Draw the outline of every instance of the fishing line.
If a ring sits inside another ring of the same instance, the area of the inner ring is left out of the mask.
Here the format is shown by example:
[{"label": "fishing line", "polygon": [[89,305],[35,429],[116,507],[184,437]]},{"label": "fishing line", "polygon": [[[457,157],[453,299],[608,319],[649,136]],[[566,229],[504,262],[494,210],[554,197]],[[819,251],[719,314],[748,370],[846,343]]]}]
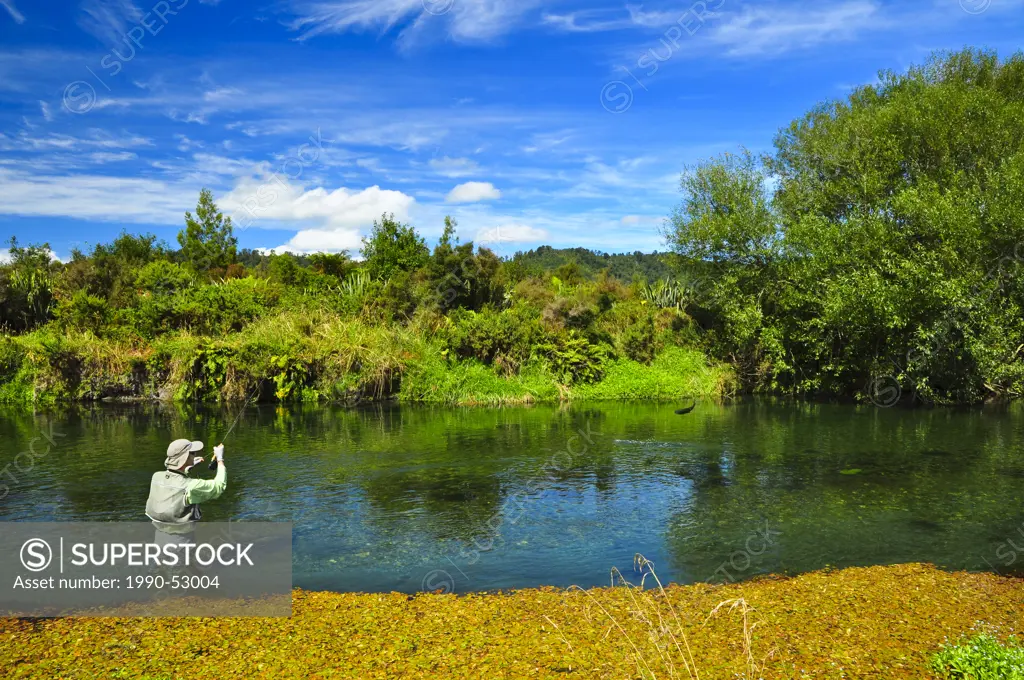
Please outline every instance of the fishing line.
[{"label": "fishing line", "polygon": [[[221,444],[226,440],[240,420],[247,407],[258,394],[260,390],[258,384],[254,391],[246,400],[233,421],[227,432],[222,439]],[[217,461],[215,456],[210,462],[208,466],[208,470],[215,470],[217,466]]]}]

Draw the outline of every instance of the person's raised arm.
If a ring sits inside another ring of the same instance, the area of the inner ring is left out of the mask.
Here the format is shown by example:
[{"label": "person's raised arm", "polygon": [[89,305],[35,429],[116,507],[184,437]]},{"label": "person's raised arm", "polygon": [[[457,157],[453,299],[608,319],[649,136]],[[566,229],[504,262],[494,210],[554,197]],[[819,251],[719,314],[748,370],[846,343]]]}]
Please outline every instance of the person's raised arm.
[{"label": "person's raised arm", "polygon": [[210,500],[214,500],[220,497],[226,488],[226,468],[224,460],[224,445],[222,444],[214,448],[215,456],[218,464],[216,477],[212,480],[206,480],[198,479],[190,480],[185,499],[186,504],[198,504]]}]

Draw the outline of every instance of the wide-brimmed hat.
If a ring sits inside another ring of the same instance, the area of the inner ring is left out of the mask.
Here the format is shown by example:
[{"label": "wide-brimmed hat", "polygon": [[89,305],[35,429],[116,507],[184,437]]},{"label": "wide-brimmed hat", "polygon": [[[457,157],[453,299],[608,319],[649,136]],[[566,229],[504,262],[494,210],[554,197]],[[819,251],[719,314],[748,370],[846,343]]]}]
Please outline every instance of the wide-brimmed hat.
[{"label": "wide-brimmed hat", "polygon": [[203,442],[199,441],[192,441],[185,439],[174,440],[168,447],[165,467],[170,470],[176,470],[186,465],[189,461],[191,454],[202,450],[204,446]]}]

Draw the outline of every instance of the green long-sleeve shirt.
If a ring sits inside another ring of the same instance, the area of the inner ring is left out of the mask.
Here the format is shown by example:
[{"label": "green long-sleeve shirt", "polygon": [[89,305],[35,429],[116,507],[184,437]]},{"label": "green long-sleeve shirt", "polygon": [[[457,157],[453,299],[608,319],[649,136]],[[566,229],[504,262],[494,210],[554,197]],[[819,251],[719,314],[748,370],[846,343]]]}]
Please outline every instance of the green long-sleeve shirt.
[{"label": "green long-sleeve shirt", "polygon": [[198,504],[210,500],[214,500],[220,497],[226,488],[227,483],[226,476],[226,467],[222,464],[218,464],[216,476],[213,480],[195,479],[189,478],[187,481],[187,488],[185,496],[185,502],[187,505]]}]

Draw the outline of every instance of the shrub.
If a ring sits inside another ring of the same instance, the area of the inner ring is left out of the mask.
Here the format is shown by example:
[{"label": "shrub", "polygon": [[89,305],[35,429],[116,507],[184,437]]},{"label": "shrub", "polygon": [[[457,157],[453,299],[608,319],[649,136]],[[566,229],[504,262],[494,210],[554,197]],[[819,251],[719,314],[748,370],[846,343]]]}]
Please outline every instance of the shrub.
[{"label": "shrub", "polygon": [[472,358],[487,364],[500,364],[508,373],[516,372],[519,366],[530,357],[534,346],[544,338],[544,332],[533,309],[523,306],[516,306],[504,312],[498,312],[488,308],[481,312],[458,310],[451,315],[451,323],[442,333],[442,341],[447,351],[455,357],[462,359]]},{"label": "shrub", "polygon": [[402,271],[413,271],[427,264],[429,257],[429,251],[423,239],[418,235],[413,227],[396,222],[393,215],[383,215],[380,221],[375,220],[369,237],[363,239],[362,253],[371,277],[386,280]]},{"label": "shrub", "polygon": [[621,342],[623,353],[629,358],[640,363],[649,365],[654,360],[657,350],[657,340],[653,317],[649,314],[644,318],[629,326],[623,333]]},{"label": "shrub", "polygon": [[247,324],[276,306],[280,295],[279,289],[262,280],[250,278],[231,280],[221,284],[210,285],[188,290],[178,296],[175,302],[173,313],[178,328],[190,327],[198,333],[217,334],[241,330]]},{"label": "shrub", "polygon": [[640,296],[650,304],[659,308],[673,308],[683,311],[690,296],[686,287],[681,283],[674,281],[658,280],[653,285],[645,284],[640,287]]},{"label": "shrub", "polygon": [[600,312],[604,313],[612,309],[616,302],[627,299],[629,295],[629,288],[613,276],[606,269],[601,271],[595,283],[595,290],[597,294],[597,306]]},{"label": "shrub", "polygon": [[950,680],[1024,680],[1024,649],[1014,637],[1009,638],[1006,645],[1001,644],[993,635],[982,634],[955,645],[945,645],[931,660],[932,669],[941,677]]},{"label": "shrub", "polygon": [[114,313],[109,304],[105,299],[89,294],[83,290],[79,290],[69,299],[63,300],[58,304],[54,314],[56,322],[63,328],[69,328],[92,331],[98,335],[106,334],[114,317]]},{"label": "shrub", "polygon": [[577,262],[573,261],[559,266],[555,272],[555,276],[565,287],[574,287],[582,284],[585,280],[585,276],[583,270]]},{"label": "shrub", "polygon": [[456,222],[446,216],[444,232],[426,267],[429,280],[428,290],[423,297],[443,310],[458,307],[479,310],[488,304],[497,304],[503,300],[505,289],[498,276],[502,261],[488,248],[480,248],[474,253],[473,242],[459,245],[455,232]]},{"label": "shrub", "polygon": [[21,366],[25,356],[24,349],[14,340],[10,337],[4,336],[0,338],[0,381],[5,381],[9,380],[17,373]]},{"label": "shrub", "polygon": [[308,277],[308,270],[300,266],[295,256],[290,253],[284,253],[271,255],[267,267],[267,272],[272,280],[286,286],[304,287]]},{"label": "shrub", "polygon": [[153,337],[162,332],[187,329],[200,334],[217,335],[240,330],[252,321],[275,308],[280,298],[280,289],[262,279],[247,278],[229,280],[222,283],[182,289],[173,295],[156,295],[140,298],[135,307],[127,315],[137,332],[144,337]]},{"label": "shrub", "polygon": [[356,269],[356,263],[351,260],[346,253],[315,253],[309,256],[309,260],[312,267],[316,272],[343,280]]},{"label": "shrub", "polygon": [[227,374],[229,363],[232,357],[232,352],[228,347],[216,346],[211,343],[197,348],[187,361],[186,373],[177,393],[176,397],[180,399],[206,400],[219,398],[227,378]]},{"label": "shrub", "polygon": [[416,307],[416,298],[414,292],[414,285],[410,273],[406,271],[396,271],[394,275],[385,281],[381,291],[374,301],[373,308],[378,316],[385,321],[409,321]]},{"label": "shrub", "polygon": [[588,329],[598,317],[598,311],[596,307],[574,297],[563,297],[559,296],[543,310],[543,319],[550,327],[573,329],[581,331]]},{"label": "shrub", "polygon": [[28,330],[49,320],[54,307],[54,264],[51,260],[48,243],[40,246],[18,247],[16,239],[11,238],[9,252],[12,261],[10,265],[0,268],[0,326],[20,331]]},{"label": "shrub", "polygon": [[586,338],[573,331],[558,335],[551,341],[541,346],[541,350],[547,359],[552,372],[556,375],[562,384],[569,385],[592,383],[598,381],[603,377],[604,365],[609,355],[607,349],[601,345],[593,344]]},{"label": "shrub", "polygon": [[192,273],[180,265],[164,260],[157,260],[146,265],[140,270],[136,279],[136,285],[140,290],[148,292],[154,295],[169,295],[193,286],[194,282]]}]

